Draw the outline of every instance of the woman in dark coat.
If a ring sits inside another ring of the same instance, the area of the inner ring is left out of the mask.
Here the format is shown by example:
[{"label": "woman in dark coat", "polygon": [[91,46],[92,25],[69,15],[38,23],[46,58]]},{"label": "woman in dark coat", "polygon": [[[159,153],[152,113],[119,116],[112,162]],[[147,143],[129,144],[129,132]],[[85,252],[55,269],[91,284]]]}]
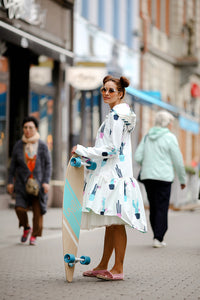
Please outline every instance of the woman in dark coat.
[{"label": "woman in dark coat", "polygon": [[[17,141],[14,147],[12,157],[9,173],[9,176],[7,188],[9,193],[12,194],[15,189],[16,199],[15,209],[19,222],[19,226],[25,228],[20,242],[25,243],[27,240],[29,235],[31,234],[30,241],[30,245],[36,245],[36,237],[42,235],[43,221],[43,216],[46,212],[47,208],[47,202],[51,172],[51,158],[46,144],[40,140],[40,136],[38,132],[38,120],[31,116],[29,116],[24,119],[22,124],[24,133],[21,140]],[[29,194],[26,189],[26,183],[31,178],[36,180],[36,190],[39,191],[34,194]],[[33,228],[31,228],[29,224],[27,211],[32,207],[33,215]]]}]

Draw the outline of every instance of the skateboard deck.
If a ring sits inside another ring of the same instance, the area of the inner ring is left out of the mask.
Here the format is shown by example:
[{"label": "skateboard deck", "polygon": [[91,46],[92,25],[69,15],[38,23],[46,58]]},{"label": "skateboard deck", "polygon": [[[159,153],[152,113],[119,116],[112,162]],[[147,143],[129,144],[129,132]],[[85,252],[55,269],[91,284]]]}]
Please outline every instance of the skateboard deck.
[{"label": "skateboard deck", "polygon": [[[90,264],[90,258],[86,256],[82,256],[81,258],[76,258],[77,254],[81,223],[82,209],[83,198],[84,176],[84,168],[83,164],[85,164],[88,168],[92,169],[96,168],[95,163],[90,163],[90,167],[87,163],[82,162],[80,158],[75,156],[71,158],[67,166],[64,187],[63,203],[62,212],[62,230],[63,248],[64,260],[66,279],[68,282],[72,282],[76,262],[80,262],[82,264]],[[73,164],[72,161],[79,159],[79,165],[76,161]]]},{"label": "skateboard deck", "polygon": [[[62,216],[62,228],[63,246],[63,250],[64,256],[67,252],[75,255],[73,256],[77,256],[77,252],[79,239],[81,222],[82,208],[83,197],[84,175],[84,165],[78,168],[71,166],[70,161],[67,166],[64,187],[63,205]],[[76,267],[69,267],[68,263],[65,262],[65,269],[66,279],[69,283],[73,280],[74,268]]]}]

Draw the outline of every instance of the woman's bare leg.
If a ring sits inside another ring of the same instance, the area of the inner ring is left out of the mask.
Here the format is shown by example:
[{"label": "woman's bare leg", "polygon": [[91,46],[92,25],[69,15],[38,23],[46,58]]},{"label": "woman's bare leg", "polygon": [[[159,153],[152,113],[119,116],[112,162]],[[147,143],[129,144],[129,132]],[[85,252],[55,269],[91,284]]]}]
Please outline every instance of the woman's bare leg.
[{"label": "woman's bare leg", "polygon": [[114,249],[115,249],[115,263],[112,269],[111,268],[111,273],[116,274],[123,273],[123,265],[126,248],[127,240],[126,232],[125,227],[124,225],[113,225],[106,227],[106,229],[104,242],[104,246],[103,255],[101,261],[97,267],[93,270],[103,270],[107,269],[110,258]]},{"label": "woman's bare leg", "polygon": [[114,241],[115,257],[115,261],[114,265],[110,271],[113,274],[118,274],[123,273],[123,266],[125,254],[126,250],[127,240],[126,230],[124,225],[113,225],[114,229],[113,234],[114,232]]},{"label": "woman's bare leg", "polygon": [[99,264],[94,270],[106,270],[108,266],[108,263],[113,251],[114,247],[114,236],[113,232],[114,230],[113,226],[107,226],[105,230],[104,246],[102,258]]}]

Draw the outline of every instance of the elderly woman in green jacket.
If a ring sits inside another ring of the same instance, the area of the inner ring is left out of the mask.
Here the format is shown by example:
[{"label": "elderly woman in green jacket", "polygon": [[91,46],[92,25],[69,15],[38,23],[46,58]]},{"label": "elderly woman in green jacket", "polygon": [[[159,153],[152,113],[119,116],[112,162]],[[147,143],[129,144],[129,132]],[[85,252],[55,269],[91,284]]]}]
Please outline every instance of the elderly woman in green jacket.
[{"label": "elderly woman in green jacket", "polygon": [[180,151],[176,136],[170,131],[171,129],[174,118],[171,114],[166,111],[159,111],[156,115],[155,122],[155,126],[151,128],[147,134],[142,139],[135,152],[135,159],[141,166],[140,178],[145,186],[150,207],[150,222],[153,232],[154,237],[153,242],[153,247],[158,248],[165,247],[164,236],[168,228],[168,212],[171,189],[171,185],[174,179],[175,173],[176,172],[180,182],[181,189],[184,189],[186,180],[185,171],[182,155]]}]

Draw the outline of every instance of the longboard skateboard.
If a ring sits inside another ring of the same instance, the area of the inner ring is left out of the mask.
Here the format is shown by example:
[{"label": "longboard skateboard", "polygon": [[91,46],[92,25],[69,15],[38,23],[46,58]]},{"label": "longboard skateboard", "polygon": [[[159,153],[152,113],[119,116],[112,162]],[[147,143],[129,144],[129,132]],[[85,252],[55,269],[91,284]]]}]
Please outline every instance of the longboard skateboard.
[{"label": "longboard skateboard", "polygon": [[62,232],[63,246],[64,262],[66,278],[67,282],[72,282],[74,273],[75,265],[78,261],[82,264],[90,264],[90,258],[86,256],[82,256],[79,258],[76,257],[77,255],[78,246],[80,231],[82,211],[83,196],[84,178],[84,164],[87,168],[95,170],[96,166],[96,163],[87,160],[86,158],[84,163],[82,158],[73,156],[70,160],[67,167],[66,172],[64,187],[63,206],[62,211]]}]

